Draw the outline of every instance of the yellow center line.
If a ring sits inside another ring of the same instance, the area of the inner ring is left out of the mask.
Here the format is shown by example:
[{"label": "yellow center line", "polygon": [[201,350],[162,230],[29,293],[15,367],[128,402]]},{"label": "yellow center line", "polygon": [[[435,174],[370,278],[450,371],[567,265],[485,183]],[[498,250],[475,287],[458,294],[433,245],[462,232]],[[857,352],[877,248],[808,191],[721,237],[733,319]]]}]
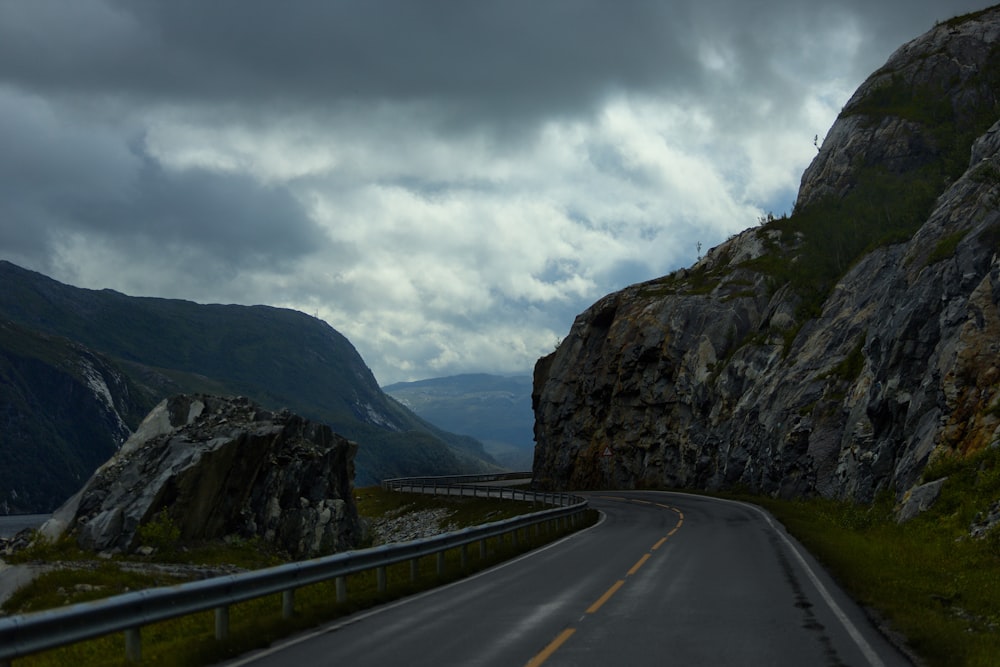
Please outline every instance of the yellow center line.
[{"label": "yellow center line", "polygon": [[595,602],[586,610],[586,613],[591,614],[596,613],[600,608],[605,603],[612,597],[625,582],[624,580],[618,580]]},{"label": "yellow center line", "polygon": [[575,628],[566,628],[547,646],[527,663],[525,667],[538,667],[541,665],[575,633]]},{"label": "yellow center line", "polygon": [[[576,632],[575,628],[566,628],[548,645],[528,662],[525,667],[539,667],[567,641]],[[657,550],[683,526],[684,514],[676,507],[651,502],[638,499],[628,499],[623,497],[607,496],[599,496],[603,499],[654,505],[677,513],[679,518],[677,524],[666,536],[659,539],[652,547],[651,551]],[[625,584],[625,580],[618,580],[597,600],[586,610],[586,614],[594,614]],[[653,554],[647,552],[627,571],[627,576],[633,576]]]},{"label": "yellow center line", "polygon": [[634,575],[649,558],[650,558],[651,554],[645,553],[627,573],[628,577]]}]

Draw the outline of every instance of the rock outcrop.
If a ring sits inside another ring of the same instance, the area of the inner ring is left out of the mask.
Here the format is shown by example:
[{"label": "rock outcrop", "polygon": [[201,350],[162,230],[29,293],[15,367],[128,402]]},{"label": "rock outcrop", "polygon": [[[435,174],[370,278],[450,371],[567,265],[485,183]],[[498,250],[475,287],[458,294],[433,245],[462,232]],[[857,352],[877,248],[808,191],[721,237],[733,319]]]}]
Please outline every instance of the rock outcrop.
[{"label": "rock outcrop", "polygon": [[217,539],[227,536],[257,537],[297,558],[310,557],[355,547],[363,533],[352,495],[353,461],[357,445],[332,432],[330,428],[284,411],[272,414],[245,398],[223,398],[201,395],[179,395],[159,403],[115,456],[97,470],[81,491],[60,508],[40,531],[50,539],[68,530],[85,549],[130,551],[140,546],[141,527],[158,520],[177,528],[181,542]]},{"label": "rock outcrop", "polygon": [[536,365],[533,400],[536,418],[535,480],[559,488],[639,487],[738,488],[788,497],[811,494],[868,501],[883,489],[901,495],[918,483],[929,458],[947,454],[961,455],[996,445],[1000,436],[1000,260],[1000,122],[1000,7],[944,23],[897,51],[848,103],[804,177],[793,216],[748,230],[716,248],[689,269],[606,296],[578,317],[560,347]]}]

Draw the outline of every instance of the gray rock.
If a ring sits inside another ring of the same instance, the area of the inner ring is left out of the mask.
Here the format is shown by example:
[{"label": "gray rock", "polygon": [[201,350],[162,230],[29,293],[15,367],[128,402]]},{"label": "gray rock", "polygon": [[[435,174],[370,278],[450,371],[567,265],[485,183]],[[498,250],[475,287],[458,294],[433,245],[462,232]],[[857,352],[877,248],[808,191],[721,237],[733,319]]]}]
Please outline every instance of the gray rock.
[{"label": "gray rock", "polygon": [[896,516],[897,522],[902,523],[910,520],[931,507],[938,498],[942,487],[947,478],[943,478],[914,487],[904,495],[896,510]]},{"label": "gray rock", "polygon": [[993,502],[987,511],[978,513],[974,519],[970,528],[970,536],[976,539],[981,539],[985,537],[1000,524],[1000,500]]},{"label": "gray rock", "polygon": [[165,518],[178,529],[182,542],[208,540],[233,535],[247,538],[256,536],[296,557],[309,557],[354,547],[362,532],[352,494],[353,466],[356,445],[323,426],[286,412],[270,413],[245,398],[223,398],[200,395],[172,397],[157,406],[124,446],[40,530],[51,539],[69,530],[83,547],[97,551],[134,550],[140,545],[140,527]]}]

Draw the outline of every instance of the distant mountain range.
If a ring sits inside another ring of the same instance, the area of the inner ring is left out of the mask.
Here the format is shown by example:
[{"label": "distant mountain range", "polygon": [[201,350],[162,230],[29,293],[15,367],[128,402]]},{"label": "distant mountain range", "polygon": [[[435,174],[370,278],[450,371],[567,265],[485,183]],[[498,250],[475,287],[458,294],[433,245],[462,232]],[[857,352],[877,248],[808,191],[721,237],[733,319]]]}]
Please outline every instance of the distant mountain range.
[{"label": "distant mountain range", "polygon": [[296,311],[265,306],[203,305],[187,301],[129,296],[110,290],[89,290],[69,286],[5,261],[0,261],[0,456],[0,513],[49,511],[77,490],[97,465],[107,459],[152,406],[171,394],[201,392],[220,395],[244,395],[273,410],[285,407],[305,417],[329,424],[335,431],[359,443],[355,481],[358,486],[371,485],[386,477],[416,474],[454,474],[500,469],[497,463],[473,437],[452,434],[424,420],[384,393],[351,343],[325,322]]},{"label": "distant mountain range", "polygon": [[501,376],[485,374],[466,374],[454,376],[393,384],[383,387],[384,391],[424,419],[452,432],[467,434],[483,442],[487,452],[506,467],[517,470],[531,470],[534,446],[533,433],[534,418],[531,402],[532,380],[530,376]]}]

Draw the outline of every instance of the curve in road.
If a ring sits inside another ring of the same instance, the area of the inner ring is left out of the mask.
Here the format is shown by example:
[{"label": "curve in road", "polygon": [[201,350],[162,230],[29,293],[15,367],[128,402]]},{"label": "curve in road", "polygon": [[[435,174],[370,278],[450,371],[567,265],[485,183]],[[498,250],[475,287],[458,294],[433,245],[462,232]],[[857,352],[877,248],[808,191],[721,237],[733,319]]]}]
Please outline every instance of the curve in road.
[{"label": "curve in road", "polygon": [[912,664],[881,633],[801,546],[762,509],[743,503],[677,493],[624,491],[588,494],[592,506],[602,512],[602,520],[593,527],[470,578],[354,616],[234,662],[228,666],[268,667],[291,664],[326,665],[520,665],[554,667],[561,665],[752,665],[897,667]]}]

